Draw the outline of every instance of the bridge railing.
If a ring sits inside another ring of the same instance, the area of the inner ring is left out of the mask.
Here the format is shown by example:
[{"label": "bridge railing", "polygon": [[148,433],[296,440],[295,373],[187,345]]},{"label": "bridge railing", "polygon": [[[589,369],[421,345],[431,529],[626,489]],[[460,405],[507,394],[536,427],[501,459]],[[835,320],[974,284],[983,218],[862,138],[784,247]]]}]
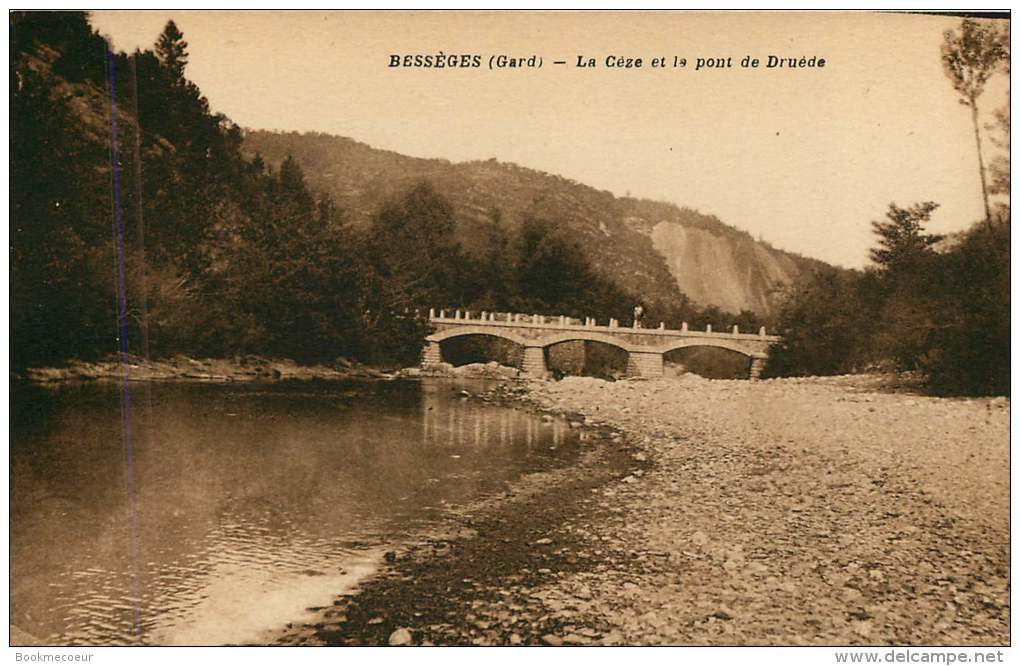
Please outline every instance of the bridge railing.
[{"label": "bridge railing", "polygon": [[[429,308],[429,321],[449,323],[494,324],[502,325],[578,328],[628,331],[646,333],[675,334],[696,333],[684,321],[679,329],[667,329],[662,321],[656,328],[646,328],[634,323],[630,326],[620,326],[619,321],[612,318],[600,320],[591,317],[577,318],[564,315],[547,315],[504,312],[474,311],[455,309],[441,309]],[[771,339],[778,339],[774,336],[769,336],[763,325],[757,333],[741,333],[737,325],[733,325],[729,331],[713,331],[710,323],[705,329],[704,334],[721,337],[751,337]]]}]

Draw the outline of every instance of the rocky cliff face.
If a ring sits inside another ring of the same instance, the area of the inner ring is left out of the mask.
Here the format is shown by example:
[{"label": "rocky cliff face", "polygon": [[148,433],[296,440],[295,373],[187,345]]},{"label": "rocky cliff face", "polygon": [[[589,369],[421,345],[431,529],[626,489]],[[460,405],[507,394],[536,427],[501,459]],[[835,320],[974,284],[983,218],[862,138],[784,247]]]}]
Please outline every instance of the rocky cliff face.
[{"label": "rocky cliff face", "polygon": [[769,293],[778,285],[791,282],[799,273],[799,268],[790,258],[774,254],[756,244],[738,241],[700,229],[689,229],[679,224],[664,221],[656,224],[651,231],[653,246],[666,259],[668,268],[682,291],[695,301],[710,303],[729,311],[750,310],[764,312],[770,310]]},{"label": "rocky cliff face", "polygon": [[681,292],[700,305],[713,305],[733,313],[748,309],[767,316],[774,307],[774,291],[821,263],[776,250],[725,224],[715,218],[669,204],[615,196],[562,177],[493,160],[461,163],[414,158],[373,148],[350,139],[326,135],[248,131],[244,147],[249,156],[258,152],[269,164],[276,165],[290,153],[301,163],[311,187],[332,194],[353,225],[366,224],[386,200],[399,195],[418,181],[426,178],[455,206],[459,238],[468,250],[480,250],[485,242],[484,228],[497,214],[510,231],[527,215],[544,218],[557,224],[581,243],[596,269],[639,298],[650,301],[681,299]]},{"label": "rocky cliff face", "polygon": [[746,310],[767,314],[773,309],[781,286],[794,282],[805,270],[817,267],[822,263],[778,250],[722,223],[714,217],[703,215],[692,210],[656,202],[624,200],[629,209],[626,219],[628,225],[649,237],[655,250],[663,257],[680,290],[696,302],[710,304],[731,312]]}]

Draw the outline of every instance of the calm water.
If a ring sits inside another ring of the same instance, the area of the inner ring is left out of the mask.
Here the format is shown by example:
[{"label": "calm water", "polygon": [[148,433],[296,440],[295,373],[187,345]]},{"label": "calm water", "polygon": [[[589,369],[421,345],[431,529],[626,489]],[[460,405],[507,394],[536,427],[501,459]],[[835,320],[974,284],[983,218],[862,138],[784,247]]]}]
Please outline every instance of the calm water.
[{"label": "calm water", "polygon": [[[11,623],[40,641],[53,644],[209,644],[250,641],[291,621],[300,621],[308,606],[325,605],[372,569],[385,547],[440,521],[446,507],[494,492],[525,472],[565,463],[577,454],[576,438],[563,423],[543,423],[528,414],[460,399],[459,389],[481,390],[477,383],[430,380],[415,382],[286,383],[254,385],[131,384],[126,429],[119,386],[90,384],[51,390],[16,387],[13,394],[10,471]],[[130,462],[124,434],[130,430]]]}]

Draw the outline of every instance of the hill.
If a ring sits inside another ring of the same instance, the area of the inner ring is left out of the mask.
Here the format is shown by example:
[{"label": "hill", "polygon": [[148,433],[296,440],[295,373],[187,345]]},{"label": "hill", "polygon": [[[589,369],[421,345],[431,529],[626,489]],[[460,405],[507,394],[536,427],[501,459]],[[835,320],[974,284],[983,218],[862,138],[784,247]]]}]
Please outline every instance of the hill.
[{"label": "hill", "polygon": [[619,197],[563,177],[494,160],[455,163],[445,160],[416,158],[374,148],[351,139],[319,133],[285,133],[247,129],[242,150],[250,158],[258,153],[275,168],[290,154],[302,165],[311,188],[331,194],[353,225],[365,225],[384,202],[398,196],[422,179],[432,182],[437,191],[453,203],[457,220],[457,238],[469,252],[480,252],[484,239],[483,228],[498,214],[511,230],[527,216],[545,219],[567,229],[581,243],[595,269],[631,293],[640,294],[653,301],[672,301],[686,296],[701,306],[715,306],[730,313],[748,309],[767,316],[774,310],[776,290],[823,263],[769,247],[712,216],[666,203]]}]

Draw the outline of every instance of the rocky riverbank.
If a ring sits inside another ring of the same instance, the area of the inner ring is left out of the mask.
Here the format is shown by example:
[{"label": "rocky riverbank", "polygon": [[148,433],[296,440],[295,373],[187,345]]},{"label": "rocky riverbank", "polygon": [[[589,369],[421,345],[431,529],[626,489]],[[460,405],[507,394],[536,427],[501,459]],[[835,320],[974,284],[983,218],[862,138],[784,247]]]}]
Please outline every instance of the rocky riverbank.
[{"label": "rocky riverbank", "polygon": [[436,364],[424,369],[416,367],[397,369],[370,366],[342,358],[330,364],[301,364],[289,359],[276,359],[253,355],[230,358],[193,358],[181,355],[160,359],[147,359],[132,355],[126,361],[119,355],[111,355],[100,361],[73,360],[62,366],[33,368],[16,375],[15,379],[42,385],[81,381],[129,381],[193,381],[216,382],[373,378],[378,379],[437,377],[492,379],[515,379],[521,377],[521,371],[494,362],[468,364],[456,367],[447,363]]},{"label": "rocky riverbank", "polygon": [[126,363],[121,355],[112,355],[102,360],[93,362],[74,360],[62,366],[29,369],[18,378],[42,385],[63,383],[71,381],[143,381],[190,381],[223,382],[253,381],[370,378],[389,378],[393,373],[339,358],[334,364],[321,364],[303,365],[288,359],[272,359],[259,356],[241,356],[229,359],[193,358],[179,355],[163,359],[147,359],[136,356],[129,356]]},{"label": "rocky riverbank", "polygon": [[664,644],[668,645],[855,644],[999,645],[1009,643],[1009,401],[1005,399],[939,399],[916,394],[886,377],[853,377],[755,382],[705,380],[689,375],[680,379],[608,382],[584,378],[504,384],[485,397],[567,415],[574,425],[603,433],[606,444],[592,447],[578,467],[530,477],[498,503],[462,514],[463,534],[420,544],[393,556],[389,572],[322,612],[322,621],[289,630],[280,640],[290,644],[438,644],[511,645]]}]

